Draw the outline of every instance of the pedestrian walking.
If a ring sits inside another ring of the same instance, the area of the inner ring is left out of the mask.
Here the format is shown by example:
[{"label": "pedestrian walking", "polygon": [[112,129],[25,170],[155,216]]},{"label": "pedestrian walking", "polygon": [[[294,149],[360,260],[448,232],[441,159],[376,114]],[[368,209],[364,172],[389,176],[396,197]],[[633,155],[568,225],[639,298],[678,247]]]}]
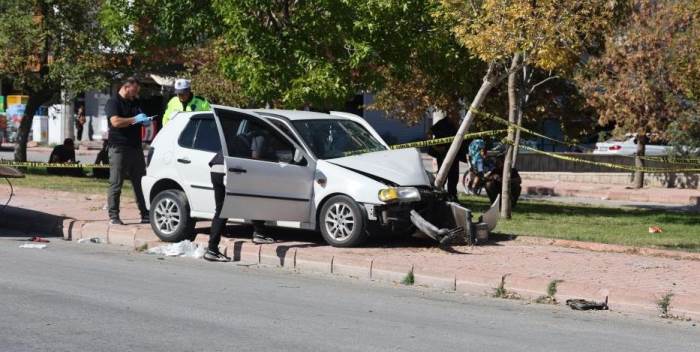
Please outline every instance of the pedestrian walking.
[{"label": "pedestrian walking", "polygon": [[140,180],[145,174],[145,160],[143,152],[141,136],[141,126],[150,126],[151,120],[142,111],[139,103],[138,96],[140,89],[140,82],[134,76],[125,80],[118,92],[109,99],[105,107],[105,111],[108,118],[108,150],[110,165],[110,170],[108,200],[108,212],[111,224],[123,225],[120,215],[120,197],[124,180],[127,176],[132,184],[141,216],[141,223],[149,223],[149,214],[146,208]]},{"label": "pedestrian walking", "polygon": [[193,95],[191,88],[191,81],[184,79],[176,79],[174,86],[176,96],[172,97],[168,104],[162,120],[162,126],[165,126],[177,112],[188,111],[207,111],[211,109],[209,103],[203,98]]}]

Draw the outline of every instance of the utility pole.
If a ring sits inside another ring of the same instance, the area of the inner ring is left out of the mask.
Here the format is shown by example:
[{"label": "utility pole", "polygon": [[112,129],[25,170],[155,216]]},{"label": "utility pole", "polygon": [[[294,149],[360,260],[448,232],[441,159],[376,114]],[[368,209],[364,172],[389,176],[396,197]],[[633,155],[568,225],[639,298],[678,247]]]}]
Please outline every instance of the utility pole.
[{"label": "utility pole", "polygon": [[62,125],[64,133],[63,134],[63,138],[69,138],[74,139],[73,116],[73,107],[69,100],[67,91],[63,90],[61,91],[62,115]]}]

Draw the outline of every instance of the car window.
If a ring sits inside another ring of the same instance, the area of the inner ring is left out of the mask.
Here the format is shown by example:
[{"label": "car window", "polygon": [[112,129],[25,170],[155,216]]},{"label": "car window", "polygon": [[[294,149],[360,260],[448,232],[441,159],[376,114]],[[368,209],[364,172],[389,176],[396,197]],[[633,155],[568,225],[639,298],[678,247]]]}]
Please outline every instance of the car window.
[{"label": "car window", "polygon": [[199,123],[194,140],[193,145],[194,149],[202,150],[216,153],[221,150],[221,146],[220,139],[216,125],[214,119],[199,119]]},{"label": "car window", "polygon": [[192,148],[194,137],[196,133],[198,122],[200,120],[194,119],[190,119],[190,120],[184,130],[182,131],[178,140],[178,144],[182,147],[187,148]]},{"label": "car window", "polygon": [[216,112],[223,129],[226,141],[229,156],[234,157],[267,161],[274,162],[282,162],[291,163],[293,159],[294,147],[282,136],[274,129],[255,118],[234,111],[224,110],[217,110]]},{"label": "car window", "polygon": [[290,139],[292,139],[298,143],[299,142],[291,131],[286,124],[277,120],[271,119],[267,120],[270,122],[285,133]]},{"label": "car window", "polygon": [[366,129],[361,125],[353,121],[337,119],[320,119],[318,120],[297,120],[292,122],[293,125],[316,156],[322,159],[329,159],[341,157],[357,153],[361,153],[385,150],[388,149],[380,142]]}]

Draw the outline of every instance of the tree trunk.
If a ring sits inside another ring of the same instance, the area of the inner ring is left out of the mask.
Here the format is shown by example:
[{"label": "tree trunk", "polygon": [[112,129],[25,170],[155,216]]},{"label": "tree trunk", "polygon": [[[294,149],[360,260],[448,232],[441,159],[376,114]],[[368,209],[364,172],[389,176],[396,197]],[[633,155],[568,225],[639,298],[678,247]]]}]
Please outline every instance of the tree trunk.
[{"label": "tree trunk", "polygon": [[[501,198],[501,218],[510,219],[512,214],[511,189],[511,166],[513,161],[515,146],[512,143],[508,144],[503,166]],[[518,72],[515,68],[520,64],[521,55],[518,53],[514,55],[510,71],[508,77],[508,90],[509,112],[508,117],[511,124],[515,123],[517,118],[519,109],[518,78]],[[516,129],[511,126],[508,129],[508,141],[513,142],[515,138],[515,133]]]},{"label": "tree trunk", "polygon": [[486,75],[484,76],[482,84],[473,100],[465,117],[462,121],[456,135],[449,148],[445,158],[438,172],[434,183],[435,187],[440,188],[444,187],[448,172],[458,153],[465,134],[468,130],[474,118],[474,114],[472,110],[480,108],[483,102],[490,91],[502,78],[498,77],[494,72],[495,68],[495,63],[490,63]]},{"label": "tree trunk", "polygon": [[17,140],[14,153],[14,161],[23,162],[27,161],[27,145],[34,115],[40,106],[51,98],[52,94],[49,90],[43,90],[42,91],[30,93],[29,97],[18,131]]},{"label": "tree trunk", "polygon": [[[646,136],[642,135],[638,135],[637,140],[637,150],[635,158],[635,165],[638,169],[644,167],[644,160],[640,157],[644,157],[645,153],[646,140]],[[634,174],[633,184],[634,188],[639,189],[643,188],[644,184],[644,172],[640,171],[635,171]]]},{"label": "tree trunk", "polygon": [[[517,123],[518,128],[522,126],[523,112],[525,105],[529,98],[529,94],[524,94],[528,87],[527,86],[528,82],[527,73],[528,66],[524,64],[523,68],[524,74],[521,82],[520,83],[520,89],[517,90],[518,96]],[[515,168],[517,160],[521,138],[521,130],[517,129],[515,133],[514,148],[512,162],[511,167]]]}]

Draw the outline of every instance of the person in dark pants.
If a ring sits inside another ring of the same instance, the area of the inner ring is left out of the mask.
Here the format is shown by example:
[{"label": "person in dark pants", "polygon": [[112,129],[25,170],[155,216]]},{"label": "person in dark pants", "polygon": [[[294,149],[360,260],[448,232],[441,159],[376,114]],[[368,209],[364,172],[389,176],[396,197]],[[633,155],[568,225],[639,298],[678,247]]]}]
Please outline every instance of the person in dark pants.
[{"label": "person in dark pants", "polygon": [[108,117],[109,136],[108,141],[108,150],[110,165],[110,175],[109,179],[110,185],[108,193],[108,211],[111,224],[123,225],[120,216],[120,197],[124,178],[129,177],[135,193],[137,203],[141,216],[141,223],[149,223],[149,214],[146,208],[140,180],[145,174],[145,160],[142,147],[141,132],[141,126],[148,126],[151,122],[149,117],[142,113],[138,99],[140,88],[140,83],[136,78],[130,77],[125,80],[118,92],[107,101],[105,112]]},{"label": "person in dark pants", "polygon": [[[430,136],[436,139],[455,136],[458,130],[460,121],[458,112],[447,113],[447,116],[433,125],[430,130]],[[459,161],[466,161],[466,153],[463,149],[464,144],[463,141],[456,159],[452,164],[448,171],[447,182],[447,190],[449,199],[453,201],[457,201],[457,185],[459,181]],[[441,167],[445,159],[450,144],[444,144],[431,147],[428,153],[437,159],[438,167]]]},{"label": "person in dark pants", "polygon": [[[108,140],[104,140],[101,150],[97,154],[94,164],[99,165],[109,165]],[[109,178],[109,168],[93,168],[93,177],[103,179]]]},{"label": "person in dark pants", "polygon": [[221,253],[219,249],[219,245],[221,237],[225,230],[228,219],[220,217],[223,204],[226,195],[225,186],[225,172],[223,155],[220,150],[212,159],[209,163],[211,180],[214,191],[215,205],[215,212],[212,221],[211,230],[208,245],[208,249],[203,258],[209,261],[230,261],[230,258]]}]

